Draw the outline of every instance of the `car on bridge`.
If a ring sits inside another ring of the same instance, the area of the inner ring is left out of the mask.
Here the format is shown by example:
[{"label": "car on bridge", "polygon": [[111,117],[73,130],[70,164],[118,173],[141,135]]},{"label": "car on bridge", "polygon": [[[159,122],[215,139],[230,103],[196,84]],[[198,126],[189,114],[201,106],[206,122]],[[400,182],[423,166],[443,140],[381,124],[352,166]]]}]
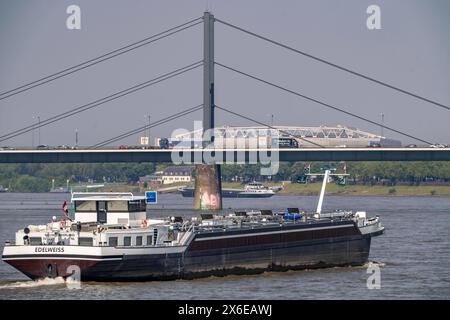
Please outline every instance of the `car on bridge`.
[{"label": "car on bridge", "polygon": [[15,148],[7,146],[2,146],[4,147],[0,147],[0,151],[3,150],[15,150]]},{"label": "car on bridge", "polygon": [[444,144],[437,143],[435,144],[430,145],[430,147],[435,148],[448,148],[448,145]]}]

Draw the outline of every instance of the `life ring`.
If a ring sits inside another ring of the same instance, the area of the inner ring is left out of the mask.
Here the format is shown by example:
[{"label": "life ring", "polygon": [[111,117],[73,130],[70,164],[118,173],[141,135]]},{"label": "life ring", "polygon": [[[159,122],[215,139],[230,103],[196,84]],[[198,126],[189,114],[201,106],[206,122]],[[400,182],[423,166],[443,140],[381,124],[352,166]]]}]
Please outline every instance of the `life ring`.
[{"label": "life ring", "polygon": [[147,220],[145,219],[143,219],[141,224],[143,228],[146,228],[147,226]]},{"label": "life ring", "polygon": [[60,224],[63,229],[66,225],[66,221],[63,219],[61,219]]}]

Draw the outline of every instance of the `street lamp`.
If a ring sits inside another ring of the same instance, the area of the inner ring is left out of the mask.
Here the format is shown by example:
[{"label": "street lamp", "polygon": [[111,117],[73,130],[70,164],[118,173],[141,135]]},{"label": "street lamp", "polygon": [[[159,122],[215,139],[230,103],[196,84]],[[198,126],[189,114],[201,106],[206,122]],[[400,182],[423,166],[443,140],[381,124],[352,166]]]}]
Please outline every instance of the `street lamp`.
[{"label": "street lamp", "polygon": [[151,127],[150,129],[151,123],[151,117],[150,115],[146,116],[148,117],[148,146],[150,146],[151,145],[150,140],[150,133]]},{"label": "street lamp", "polygon": [[41,145],[41,136],[40,121],[40,116],[37,116],[38,120],[38,145]]},{"label": "street lamp", "polygon": [[[35,133],[34,130],[34,126],[31,132],[32,138],[32,147],[34,150],[34,137]],[[33,118],[34,120],[34,117]]]}]

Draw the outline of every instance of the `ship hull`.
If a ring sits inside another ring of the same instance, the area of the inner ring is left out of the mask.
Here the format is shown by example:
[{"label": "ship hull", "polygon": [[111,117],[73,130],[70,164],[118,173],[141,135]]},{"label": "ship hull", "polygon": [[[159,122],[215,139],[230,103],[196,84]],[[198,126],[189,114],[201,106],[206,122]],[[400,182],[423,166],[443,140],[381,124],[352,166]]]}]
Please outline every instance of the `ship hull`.
[{"label": "ship hull", "polygon": [[[8,263],[32,279],[61,276],[66,277],[70,275],[69,267],[74,265],[80,268],[82,281],[132,281],[188,279],[210,276],[222,276],[234,274],[255,274],[267,271],[279,271],[362,265],[368,261],[371,241],[371,234],[361,234],[355,225],[348,225],[312,230],[304,230],[279,228],[263,233],[256,231],[249,233],[237,232],[231,235],[223,234],[199,234],[184,248],[174,248],[146,254],[144,248],[133,254],[133,248],[119,255],[84,256],[60,254],[56,257],[51,255],[9,255],[4,252],[3,259]],[[115,252],[111,247],[110,252]]]}]

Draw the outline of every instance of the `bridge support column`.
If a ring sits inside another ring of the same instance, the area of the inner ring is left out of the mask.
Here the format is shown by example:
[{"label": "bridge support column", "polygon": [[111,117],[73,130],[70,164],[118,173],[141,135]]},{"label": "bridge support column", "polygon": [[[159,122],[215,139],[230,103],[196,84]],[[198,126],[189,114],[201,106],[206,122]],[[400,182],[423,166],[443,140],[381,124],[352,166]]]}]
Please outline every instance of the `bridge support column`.
[{"label": "bridge support column", "polygon": [[221,170],[220,165],[211,165],[201,164],[196,166],[195,194],[194,201],[194,208],[202,210],[218,210],[222,209],[221,179]]},{"label": "bridge support column", "polygon": [[[214,129],[214,17],[210,12],[205,12],[203,17],[204,27],[204,62],[203,66],[204,70],[203,109],[203,132]],[[217,210],[222,210],[221,180],[221,170],[219,165],[212,165],[200,164],[196,166],[196,176],[194,202],[194,209]],[[204,141],[203,147],[214,142],[214,133],[211,131],[211,134],[206,134],[209,141]]]}]

